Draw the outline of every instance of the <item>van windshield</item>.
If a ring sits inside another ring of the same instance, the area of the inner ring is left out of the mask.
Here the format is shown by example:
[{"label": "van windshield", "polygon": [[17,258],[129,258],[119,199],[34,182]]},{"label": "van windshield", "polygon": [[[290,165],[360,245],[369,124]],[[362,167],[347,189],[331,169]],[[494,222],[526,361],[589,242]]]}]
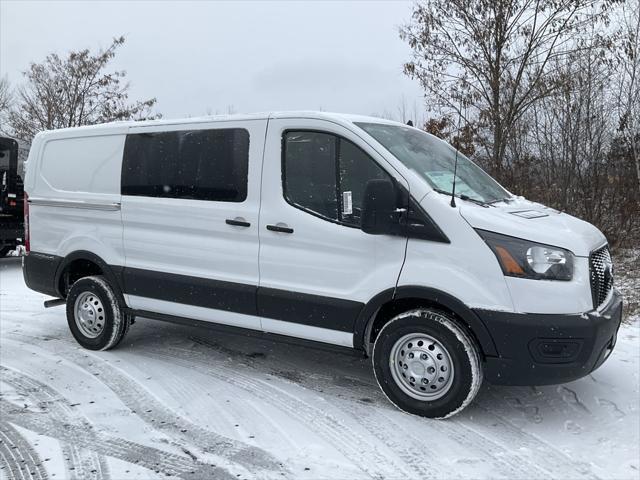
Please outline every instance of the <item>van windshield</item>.
[{"label": "van windshield", "polygon": [[[401,162],[427,181],[432,188],[440,193],[451,194],[454,176],[454,168],[456,157],[456,150],[446,142],[425,132],[413,128],[387,124],[371,123],[355,123],[380,143]],[[455,189],[457,197],[484,203],[496,202],[510,198],[510,194],[479,167],[458,151],[457,158],[456,185]]]}]

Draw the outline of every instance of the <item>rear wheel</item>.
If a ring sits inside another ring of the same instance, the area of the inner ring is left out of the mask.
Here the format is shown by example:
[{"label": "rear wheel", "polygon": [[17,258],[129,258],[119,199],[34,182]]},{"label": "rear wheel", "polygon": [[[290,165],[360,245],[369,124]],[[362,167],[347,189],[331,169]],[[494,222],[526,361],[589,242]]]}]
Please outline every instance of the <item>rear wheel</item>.
[{"label": "rear wheel", "polygon": [[0,258],[2,258],[6,256],[12,249],[12,247],[7,246],[4,246],[0,247]]},{"label": "rear wheel", "polygon": [[85,348],[93,350],[107,350],[116,346],[127,333],[130,323],[130,317],[122,309],[112,289],[103,276],[91,276],[80,279],[72,285],[66,300],[66,309],[68,324],[72,334],[78,343]]},{"label": "rear wheel", "polygon": [[417,415],[434,418],[445,418],[459,412],[471,402],[477,393],[482,382],[482,371],[478,349],[473,340],[451,315],[437,310],[427,309],[418,309],[398,315],[383,327],[375,342],[373,356],[374,371],[380,387],[392,403],[403,410]]}]

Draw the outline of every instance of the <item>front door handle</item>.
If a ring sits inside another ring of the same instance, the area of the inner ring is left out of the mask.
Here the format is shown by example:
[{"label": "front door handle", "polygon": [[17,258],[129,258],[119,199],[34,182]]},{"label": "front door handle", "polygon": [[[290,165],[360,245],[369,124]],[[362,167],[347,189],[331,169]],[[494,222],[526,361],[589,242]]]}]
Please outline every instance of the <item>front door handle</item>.
[{"label": "front door handle", "polygon": [[241,217],[237,217],[233,219],[227,219],[226,218],[225,223],[229,225],[243,227],[250,227],[251,224]]},{"label": "front door handle", "polygon": [[285,224],[279,224],[275,225],[268,225],[266,226],[267,230],[273,231],[275,232],[286,233],[290,234],[294,232],[294,229],[289,227]]}]

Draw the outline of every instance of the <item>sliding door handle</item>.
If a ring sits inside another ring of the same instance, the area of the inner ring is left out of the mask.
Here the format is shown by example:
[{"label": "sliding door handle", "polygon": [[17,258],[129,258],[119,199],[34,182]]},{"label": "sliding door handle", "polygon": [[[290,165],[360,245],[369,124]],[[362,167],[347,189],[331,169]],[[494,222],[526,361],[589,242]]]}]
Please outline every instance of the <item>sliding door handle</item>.
[{"label": "sliding door handle", "polygon": [[290,234],[294,232],[294,229],[289,227],[285,224],[279,224],[275,225],[268,225],[266,226],[267,230],[273,231],[275,232],[286,233]]},{"label": "sliding door handle", "polygon": [[243,219],[242,217],[237,217],[234,219],[227,219],[225,220],[226,224],[234,226],[245,227],[250,227],[251,224]]}]

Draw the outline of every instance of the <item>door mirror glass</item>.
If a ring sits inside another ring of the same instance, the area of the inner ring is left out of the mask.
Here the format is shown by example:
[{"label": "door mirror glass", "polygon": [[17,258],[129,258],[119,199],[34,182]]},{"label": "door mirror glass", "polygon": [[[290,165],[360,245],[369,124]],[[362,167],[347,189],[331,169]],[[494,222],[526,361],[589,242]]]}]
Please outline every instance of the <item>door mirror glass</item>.
[{"label": "door mirror glass", "polygon": [[362,212],[362,222],[361,227],[364,232],[370,234],[393,234],[398,224],[398,218],[396,214],[396,193],[394,185],[391,180],[385,180],[375,179],[367,181],[364,193]]}]

